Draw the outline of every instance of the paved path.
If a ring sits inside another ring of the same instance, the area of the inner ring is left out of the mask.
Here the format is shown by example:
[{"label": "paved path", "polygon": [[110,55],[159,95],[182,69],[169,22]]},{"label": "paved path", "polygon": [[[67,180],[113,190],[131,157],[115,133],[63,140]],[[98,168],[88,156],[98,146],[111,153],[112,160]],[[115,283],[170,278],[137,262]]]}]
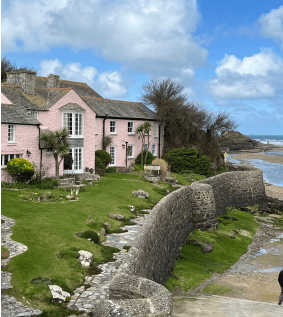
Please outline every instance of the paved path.
[{"label": "paved path", "polygon": [[213,296],[200,296],[195,299],[197,300],[182,301],[180,297],[179,301],[174,301],[173,307],[173,317],[278,317],[283,316],[283,306],[278,306],[277,304],[262,302],[248,300],[242,299],[219,296]]}]

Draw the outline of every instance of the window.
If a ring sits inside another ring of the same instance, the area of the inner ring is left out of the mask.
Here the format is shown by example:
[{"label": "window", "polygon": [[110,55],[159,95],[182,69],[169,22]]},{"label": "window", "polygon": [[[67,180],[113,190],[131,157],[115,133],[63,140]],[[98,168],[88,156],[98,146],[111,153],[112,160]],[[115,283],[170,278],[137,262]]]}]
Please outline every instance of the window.
[{"label": "window", "polygon": [[96,118],[95,120],[95,134],[97,134],[98,124],[98,122]]},{"label": "window", "polygon": [[158,137],[157,126],[158,128],[157,123],[154,123],[153,133],[154,137]]},{"label": "window", "polygon": [[127,157],[130,158],[134,158],[134,146],[132,145],[128,145],[127,148]]},{"label": "window", "polygon": [[134,134],[134,122],[132,121],[128,121],[128,134]]},{"label": "window", "polygon": [[69,112],[71,113],[63,113],[63,128],[66,128],[68,132],[69,136],[73,137],[76,136],[83,136],[83,114],[81,113],[75,113]]},{"label": "window", "polygon": [[144,150],[147,150],[148,146],[147,144],[144,144]]},{"label": "window", "polygon": [[156,144],[152,145],[152,153],[155,157],[156,155],[156,145],[154,145]]},{"label": "window", "polygon": [[110,146],[110,153],[112,160],[109,165],[112,166],[116,166],[116,146]]},{"label": "window", "polygon": [[112,134],[116,134],[116,121],[114,120],[113,122],[111,119],[110,124],[110,133]]},{"label": "window", "polygon": [[3,168],[7,167],[7,164],[11,159],[16,158],[20,158],[21,156],[21,154],[4,154],[2,155],[1,156],[1,167]]},{"label": "window", "polygon": [[53,153],[52,148],[47,148],[47,150],[46,154],[52,154]]},{"label": "window", "polygon": [[8,143],[15,143],[15,125],[8,125]]},{"label": "window", "polygon": [[32,110],[31,109],[30,114],[36,118],[37,120],[38,118],[38,111],[34,111]]}]

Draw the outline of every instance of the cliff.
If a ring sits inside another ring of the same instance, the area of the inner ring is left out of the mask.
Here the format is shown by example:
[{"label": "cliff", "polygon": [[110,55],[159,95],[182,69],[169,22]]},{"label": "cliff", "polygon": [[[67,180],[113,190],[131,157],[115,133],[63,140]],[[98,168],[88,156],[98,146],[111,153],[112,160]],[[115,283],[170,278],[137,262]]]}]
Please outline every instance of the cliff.
[{"label": "cliff", "polygon": [[229,152],[238,151],[250,151],[254,152],[265,151],[270,150],[276,148],[276,146],[271,144],[264,144],[260,142],[254,140],[236,131],[224,131],[221,135],[219,142],[220,150],[223,151]]}]

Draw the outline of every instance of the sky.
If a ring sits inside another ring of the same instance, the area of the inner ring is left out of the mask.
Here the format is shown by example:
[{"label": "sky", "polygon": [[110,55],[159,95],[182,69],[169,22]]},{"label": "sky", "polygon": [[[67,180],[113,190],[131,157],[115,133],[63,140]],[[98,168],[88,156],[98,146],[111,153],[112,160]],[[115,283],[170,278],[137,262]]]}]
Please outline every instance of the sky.
[{"label": "sky", "polygon": [[227,1],[165,0],[47,0],[1,0],[1,55],[19,66],[33,67],[41,77],[52,73],[59,75],[61,79],[85,82],[105,98],[132,101],[140,101],[144,85],[154,78],[159,79],[170,78],[184,85],[188,101],[196,101],[212,112],[228,112],[239,126],[237,130],[244,134],[261,134],[274,135],[283,133],[283,0],[260,1],[250,0]]}]

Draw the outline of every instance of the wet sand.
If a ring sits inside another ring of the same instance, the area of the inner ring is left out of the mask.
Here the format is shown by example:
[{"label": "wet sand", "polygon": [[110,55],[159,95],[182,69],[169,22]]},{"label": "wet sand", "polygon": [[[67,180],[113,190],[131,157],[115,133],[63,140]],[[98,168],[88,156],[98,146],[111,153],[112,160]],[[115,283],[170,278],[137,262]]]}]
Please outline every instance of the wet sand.
[{"label": "wet sand", "polygon": [[[245,152],[243,153],[229,154],[230,157],[237,160],[244,160],[248,159],[252,160],[255,159],[262,160],[266,162],[281,164],[283,164],[283,156],[278,155],[269,155],[264,153],[269,153],[267,152],[261,152],[255,153],[249,152]],[[283,151],[283,147],[280,148],[270,152]],[[246,162],[244,163],[248,163],[250,162]]]}]

